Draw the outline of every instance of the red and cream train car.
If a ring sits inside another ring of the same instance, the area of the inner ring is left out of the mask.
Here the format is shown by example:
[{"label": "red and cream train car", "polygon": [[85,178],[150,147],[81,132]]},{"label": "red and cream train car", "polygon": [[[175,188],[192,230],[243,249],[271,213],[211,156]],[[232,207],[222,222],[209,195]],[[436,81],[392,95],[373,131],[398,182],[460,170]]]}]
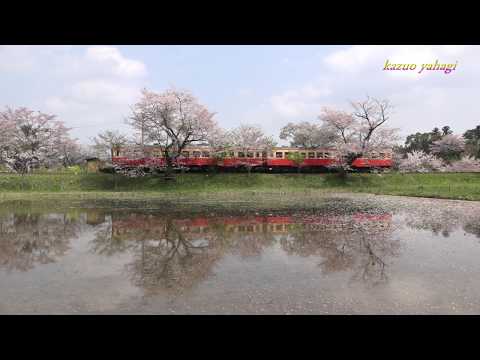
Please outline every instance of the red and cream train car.
[{"label": "red and cream train car", "polygon": [[[288,147],[274,147],[270,151],[233,149],[220,153],[216,153],[207,146],[192,146],[185,149],[175,162],[176,166],[192,169],[203,169],[215,167],[222,169],[236,169],[249,167],[253,169],[268,171],[282,170],[286,171],[300,168],[306,170],[325,169],[335,164],[337,157],[334,149],[307,149]],[[161,147],[146,146],[143,151],[135,153],[129,149],[114,149],[113,163],[119,166],[152,168],[165,166],[165,160]],[[352,167],[358,169],[389,168],[392,164],[392,154],[389,149],[382,152],[372,152],[366,157],[357,158],[352,162]],[[299,164],[289,158],[292,153],[300,153],[304,160]]]}]

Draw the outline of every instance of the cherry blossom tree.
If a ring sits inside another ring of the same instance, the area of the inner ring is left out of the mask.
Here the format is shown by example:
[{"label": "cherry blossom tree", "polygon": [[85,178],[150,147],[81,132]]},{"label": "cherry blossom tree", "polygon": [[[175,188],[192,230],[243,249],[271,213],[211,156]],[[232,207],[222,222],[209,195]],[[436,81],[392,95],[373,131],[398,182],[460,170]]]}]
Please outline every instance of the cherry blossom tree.
[{"label": "cherry blossom tree", "polygon": [[50,166],[58,164],[59,154],[65,144],[71,141],[68,134],[69,129],[67,129],[62,121],[57,120],[55,115],[47,114],[40,112],[36,112],[27,108],[23,107],[15,109],[7,107],[5,111],[0,112],[0,128],[6,131],[2,136],[0,145],[2,154],[1,158],[7,167],[13,171],[24,174],[39,166]]},{"label": "cherry blossom tree", "polygon": [[[252,125],[240,125],[240,126],[230,131],[227,136],[229,142],[234,147],[244,152],[248,157],[248,153],[261,151],[262,153],[267,152],[276,144],[272,137],[266,136],[260,127]],[[248,160],[240,163],[246,167],[249,173],[251,172],[252,165]]]},{"label": "cherry blossom tree", "polygon": [[431,152],[446,161],[450,163],[451,161],[460,159],[462,154],[465,149],[465,140],[461,135],[445,134],[442,138],[438,140],[433,142],[431,146]]},{"label": "cherry blossom tree", "polygon": [[93,146],[99,155],[100,158],[108,158],[110,161],[114,156],[115,150],[119,149],[125,146],[130,142],[127,136],[115,130],[107,130],[99,134],[92,139],[94,144]]},{"label": "cherry blossom tree", "polygon": [[230,136],[229,132],[217,126],[209,132],[207,142],[209,146],[212,150],[213,155],[217,160],[221,160],[226,156],[226,152],[230,150],[233,146]]},{"label": "cherry blossom tree", "polygon": [[477,125],[475,128],[467,130],[464,134],[463,136],[465,140],[466,146],[465,150],[469,154],[473,156],[478,159],[479,157],[480,159],[480,125]]},{"label": "cherry blossom tree", "polygon": [[324,107],[319,117],[323,124],[322,128],[327,132],[332,134],[328,136],[331,140],[329,145],[335,149],[335,162],[330,166],[339,170],[341,175],[345,176],[351,165],[355,159],[367,155],[373,151],[381,151],[392,147],[398,139],[398,129],[388,127],[384,124],[389,120],[392,108],[388,100],[378,100],[374,98],[367,97],[366,100],[351,103],[354,109],[353,113],[346,112]]},{"label": "cherry blossom tree", "polygon": [[355,132],[358,130],[358,125],[355,121],[354,117],[349,113],[341,111],[326,107],[323,107],[319,119],[323,121],[323,127],[324,131],[328,131],[331,133],[332,143],[338,142],[351,145],[351,146],[356,145],[354,137]]},{"label": "cherry blossom tree", "polygon": [[163,149],[167,167],[166,175],[168,179],[172,172],[175,159],[180,155],[185,147],[191,144],[199,144],[208,142],[209,135],[218,125],[213,118],[215,114],[211,112],[194,97],[190,92],[171,89],[161,93],[157,93],[143,89],[140,101],[135,104],[129,122],[141,134],[142,144],[148,143],[158,145]]},{"label": "cherry blossom tree", "polygon": [[10,117],[0,116],[0,164],[6,164],[10,150],[13,144],[12,142],[13,138],[13,132],[15,128],[15,124]]},{"label": "cherry blossom tree", "polygon": [[327,128],[305,121],[297,124],[293,123],[289,123],[281,129],[280,135],[280,139],[285,140],[290,140],[290,146],[294,147],[311,148],[317,148],[322,147],[332,142],[336,137],[335,133],[334,133]]},{"label": "cherry blossom tree", "polygon": [[360,101],[350,102],[354,109],[353,115],[359,123],[355,124],[357,129],[355,135],[358,136],[358,140],[362,154],[368,151],[373,147],[378,146],[379,138],[382,138],[385,134],[379,135],[377,129],[389,120],[392,110],[392,106],[389,101],[386,99],[381,100],[367,96],[366,100]]},{"label": "cherry blossom tree", "polygon": [[425,172],[440,171],[444,169],[443,161],[432,154],[427,154],[422,151],[413,151],[408,153],[406,158],[400,160],[399,170],[403,172]]},{"label": "cherry blossom tree", "polygon": [[460,160],[454,161],[450,163],[450,164],[446,166],[446,171],[449,172],[480,172],[480,160],[470,156],[463,156]]}]

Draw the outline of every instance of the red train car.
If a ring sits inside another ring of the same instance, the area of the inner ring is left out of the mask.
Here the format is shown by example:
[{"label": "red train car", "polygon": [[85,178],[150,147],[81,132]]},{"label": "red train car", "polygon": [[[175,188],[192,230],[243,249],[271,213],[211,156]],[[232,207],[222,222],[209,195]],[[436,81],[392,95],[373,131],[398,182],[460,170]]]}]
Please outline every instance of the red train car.
[{"label": "red train car", "polygon": [[[205,169],[214,167],[225,170],[248,168],[266,171],[283,171],[303,169],[316,170],[326,169],[335,165],[338,160],[335,149],[307,149],[288,147],[275,147],[268,151],[256,150],[232,149],[219,153],[207,146],[191,146],[184,149],[179,157],[175,160],[174,165],[179,168],[187,168],[193,170]],[[160,169],[166,167],[166,162],[160,147],[147,146],[140,152],[135,152],[128,149],[118,149],[114,151],[113,163],[118,166],[128,168],[143,168],[147,170],[156,168]],[[368,156],[355,159],[352,163],[352,168],[360,170],[388,168],[392,166],[392,155],[390,149],[382,152],[372,152]],[[291,160],[294,153],[299,153],[301,157],[296,157],[304,160],[299,162]]]}]

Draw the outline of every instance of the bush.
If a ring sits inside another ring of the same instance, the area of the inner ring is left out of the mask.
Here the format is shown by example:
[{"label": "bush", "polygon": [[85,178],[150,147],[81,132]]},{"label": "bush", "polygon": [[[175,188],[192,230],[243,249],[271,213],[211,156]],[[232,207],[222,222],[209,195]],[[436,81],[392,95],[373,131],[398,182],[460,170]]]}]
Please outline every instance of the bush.
[{"label": "bush", "polygon": [[67,172],[70,173],[75,174],[73,175],[78,175],[82,173],[82,168],[78,165],[73,165],[75,166],[70,166],[66,168]]},{"label": "bush", "polygon": [[423,172],[421,173],[436,171],[440,171],[444,170],[444,165],[442,160],[431,154],[427,154],[422,151],[412,151],[411,153],[407,153],[407,157],[400,160],[399,170],[403,172]]},{"label": "bush", "polygon": [[445,170],[448,172],[480,172],[480,160],[474,158],[469,156],[465,156],[460,159],[460,160],[452,162],[452,163],[447,166],[446,166]]}]

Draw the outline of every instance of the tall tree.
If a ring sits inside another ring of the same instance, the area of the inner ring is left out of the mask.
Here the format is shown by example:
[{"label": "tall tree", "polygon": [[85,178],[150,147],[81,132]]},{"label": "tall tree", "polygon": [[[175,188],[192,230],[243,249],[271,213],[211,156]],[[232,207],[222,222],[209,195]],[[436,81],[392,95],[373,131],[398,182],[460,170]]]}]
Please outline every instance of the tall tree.
[{"label": "tall tree", "polygon": [[34,111],[24,107],[15,109],[7,107],[6,111],[0,112],[0,129],[6,129],[0,140],[0,145],[2,154],[1,159],[11,170],[21,173],[25,173],[39,166],[45,166],[49,167],[58,163],[59,156],[65,144],[71,141],[68,134],[69,130],[62,121],[57,120],[56,115],[42,113]]},{"label": "tall tree", "polygon": [[[240,126],[230,131],[227,136],[232,146],[243,151],[246,157],[250,153],[260,151],[263,153],[269,151],[276,144],[272,137],[266,136],[260,127],[251,125],[240,125]],[[247,157],[246,160],[242,163],[247,169],[250,174],[252,166]]]},{"label": "tall tree", "polygon": [[480,125],[478,125],[473,129],[467,130],[464,134],[463,136],[466,141],[466,153],[478,159],[480,158]]},{"label": "tall tree", "polygon": [[387,98],[381,100],[367,96],[366,100],[350,102],[354,109],[353,115],[357,120],[358,122],[356,134],[360,147],[362,153],[367,151],[378,139],[372,140],[373,137],[379,132],[376,130],[389,120],[392,110],[392,106]]},{"label": "tall tree", "polygon": [[453,161],[458,160],[462,157],[462,153],[464,152],[465,148],[465,141],[462,136],[450,134],[447,134],[439,140],[433,142],[431,146],[431,152],[441,158],[445,161],[449,163]]},{"label": "tall tree", "polygon": [[446,125],[448,126],[443,126],[442,129],[442,136],[444,136],[448,135],[453,134],[453,132],[450,127],[450,126]]},{"label": "tall tree", "polygon": [[92,139],[94,144],[93,146],[100,158],[107,157],[111,161],[115,154],[115,151],[120,149],[124,147],[130,143],[130,142],[127,136],[115,130],[105,130]]},{"label": "tall tree", "polygon": [[[421,151],[425,153],[430,153],[430,148],[433,142],[432,137],[432,133],[422,133],[418,132],[407,136],[405,143],[405,152],[409,153],[415,151]],[[441,139],[441,135],[437,138],[437,139]]]},{"label": "tall tree", "polygon": [[434,141],[439,140],[442,136],[442,131],[441,133],[438,127],[435,127],[431,132],[431,140]]},{"label": "tall tree", "polygon": [[191,144],[196,144],[208,142],[209,135],[217,126],[216,122],[213,118],[215,114],[209,111],[206,106],[202,105],[198,101],[190,92],[171,89],[161,93],[157,93],[143,89],[140,101],[135,104],[133,108],[133,113],[130,119],[130,124],[138,131],[142,132],[144,141],[148,143],[159,145],[164,153],[167,167],[166,176],[169,177],[173,170],[173,165],[175,160],[182,152],[185,147]]},{"label": "tall tree", "polygon": [[336,139],[330,145],[335,148],[336,161],[333,166],[339,169],[341,176],[345,176],[353,161],[357,158],[365,155],[373,151],[381,151],[392,147],[398,139],[397,130],[386,126],[385,123],[389,120],[392,108],[388,100],[380,100],[368,97],[366,100],[351,103],[354,109],[353,114],[332,109],[324,108],[319,118],[323,121],[324,127],[329,129],[336,135]]},{"label": "tall tree", "polygon": [[334,140],[332,136],[332,132],[322,128],[319,124],[315,124],[305,121],[296,124],[294,123],[289,123],[281,129],[280,135],[280,139],[285,140],[289,140],[292,147],[311,148],[317,148],[322,147]]}]

